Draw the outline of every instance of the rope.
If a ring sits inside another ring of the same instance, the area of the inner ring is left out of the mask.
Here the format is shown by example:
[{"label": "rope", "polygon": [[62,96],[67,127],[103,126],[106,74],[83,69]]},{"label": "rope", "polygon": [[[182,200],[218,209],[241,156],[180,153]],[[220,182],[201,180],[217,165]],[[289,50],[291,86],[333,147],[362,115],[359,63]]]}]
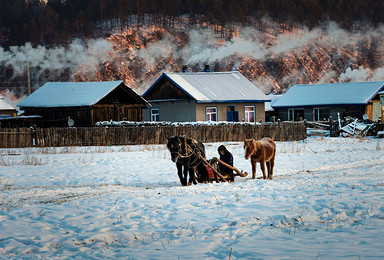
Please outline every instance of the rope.
[{"label": "rope", "polygon": [[[189,146],[187,147],[186,148],[186,153],[187,154],[183,155],[178,151],[179,152],[171,152],[177,154],[181,157],[179,158],[187,158],[192,156],[194,152],[192,148]],[[191,153],[188,153],[188,149],[190,152]]]},{"label": "rope", "polygon": [[188,154],[187,151],[187,138],[185,135],[184,139],[185,145],[185,150],[186,154],[185,152],[186,156]]},{"label": "rope", "polygon": [[[183,159],[188,158],[190,158],[193,154],[197,155],[197,150],[199,153],[199,149],[197,147],[193,149],[192,148],[192,147],[188,145],[186,141],[186,136],[184,140],[185,142],[185,155],[183,155],[178,151],[179,152],[174,152],[172,153],[178,154],[179,157]],[[196,157],[196,159],[189,163],[192,165],[198,160],[198,157]]]},{"label": "rope", "polygon": [[[181,158],[190,158],[193,154],[197,155],[196,159],[191,163],[189,164],[194,164],[198,159],[199,157],[203,162],[204,166],[207,166],[211,168],[216,175],[220,177],[223,181],[228,181],[227,179],[214,168],[209,163],[201,154],[200,150],[197,147],[193,149],[187,143],[187,139],[188,138],[184,137],[185,149],[185,155],[182,155],[179,151],[173,153],[177,153],[180,157]],[[233,176],[238,176],[245,177],[249,174],[247,172],[243,173],[243,171],[240,171],[236,168],[216,158],[216,160],[225,166],[235,171],[238,174]]]},{"label": "rope", "polygon": [[200,152],[199,151],[197,155],[203,160],[205,166],[207,166],[211,168],[213,172],[219,176],[224,182],[227,181],[228,183],[228,180],[215,169],[213,168],[205,158],[201,156]]},{"label": "rope", "polygon": [[243,173],[243,171],[240,171],[236,168],[224,162],[217,158],[215,158],[218,162],[231,169],[235,171],[236,171],[237,175],[233,175],[236,176],[245,177],[249,174],[247,172]]}]

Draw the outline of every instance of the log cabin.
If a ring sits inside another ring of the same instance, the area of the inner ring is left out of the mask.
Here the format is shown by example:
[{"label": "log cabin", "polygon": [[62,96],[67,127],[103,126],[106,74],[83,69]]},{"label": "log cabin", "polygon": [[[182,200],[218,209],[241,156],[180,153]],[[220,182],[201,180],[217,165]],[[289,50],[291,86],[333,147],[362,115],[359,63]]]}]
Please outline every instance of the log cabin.
[{"label": "log cabin", "polygon": [[48,82],[34,92],[18,104],[25,116],[35,115],[39,115],[43,118],[35,123],[41,127],[62,127],[66,126],[85,127],[94,126],[96,122],[103,121],[143,121],[143,109],[146,109],[148,104],[142,97],[129,87],[122,81],[109,81],[107,82]]}]

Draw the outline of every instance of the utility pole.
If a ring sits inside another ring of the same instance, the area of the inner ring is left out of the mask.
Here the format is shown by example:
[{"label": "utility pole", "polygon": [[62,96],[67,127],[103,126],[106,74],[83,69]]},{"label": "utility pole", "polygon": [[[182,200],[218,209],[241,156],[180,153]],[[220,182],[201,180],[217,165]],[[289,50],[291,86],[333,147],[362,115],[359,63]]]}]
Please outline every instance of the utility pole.
[{"label": "utility pole", "polygon": [[27,77],[28,91],[28,95],[31,95],[31,91],[30,80],[30,68],[29,68],[30,66],[29,59],[27,59]]}]

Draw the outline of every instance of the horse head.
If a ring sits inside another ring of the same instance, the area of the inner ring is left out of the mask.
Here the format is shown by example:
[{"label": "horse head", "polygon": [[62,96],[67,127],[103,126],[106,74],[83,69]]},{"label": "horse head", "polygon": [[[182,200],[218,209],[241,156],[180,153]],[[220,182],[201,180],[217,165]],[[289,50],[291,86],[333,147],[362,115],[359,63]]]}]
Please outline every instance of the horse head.
[{"label": "horse head", "polygon": [[172,137],[168,137],[167,148],[170,152],[172,161],[176,163],[178,160],[180,156],[180,153],[182,149],[182,143],[179,137],[177,136],[170,136]]},{"label": "horse head", "polygon": [[261,146],[261,142],[253,139],[247,139],[245,140],[244,141],[244,156],[246,160],[247,160],[259,150]]}]

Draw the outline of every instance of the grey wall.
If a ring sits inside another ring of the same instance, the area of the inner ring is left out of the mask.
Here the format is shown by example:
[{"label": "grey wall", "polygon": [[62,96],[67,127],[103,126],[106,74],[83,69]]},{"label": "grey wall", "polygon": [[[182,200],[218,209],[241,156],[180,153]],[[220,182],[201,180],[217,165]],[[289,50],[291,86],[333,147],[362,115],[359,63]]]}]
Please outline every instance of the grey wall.
[{"label": "grey wall", "polygon": [[160,108],[160,121],[184,122],[196,121],[196,103],[193,101],[177,101],[155,102],[147,101],[153,106],[148,108],[148,109],[144,111],[144,121],[150,121],[150,117],[151,109],[156,108]]},{"label": "grey wall", "polygon": [[[342,118],[349,115],[349,116],[354,117],[361,119],[363,115],[365,112],[365,106],[330,106],[330,116],[332,116],[333,120],[337,120],[337,114],[339,111],[341,118]],[[287,121],[288,119],[288,108],[274,108],[276,112],[277,109],[278,118],[283,121]],[[302,118],[308,121],[313,121],[313,113],[314,107],[305,107],[304,110],[304,118]]]}]

